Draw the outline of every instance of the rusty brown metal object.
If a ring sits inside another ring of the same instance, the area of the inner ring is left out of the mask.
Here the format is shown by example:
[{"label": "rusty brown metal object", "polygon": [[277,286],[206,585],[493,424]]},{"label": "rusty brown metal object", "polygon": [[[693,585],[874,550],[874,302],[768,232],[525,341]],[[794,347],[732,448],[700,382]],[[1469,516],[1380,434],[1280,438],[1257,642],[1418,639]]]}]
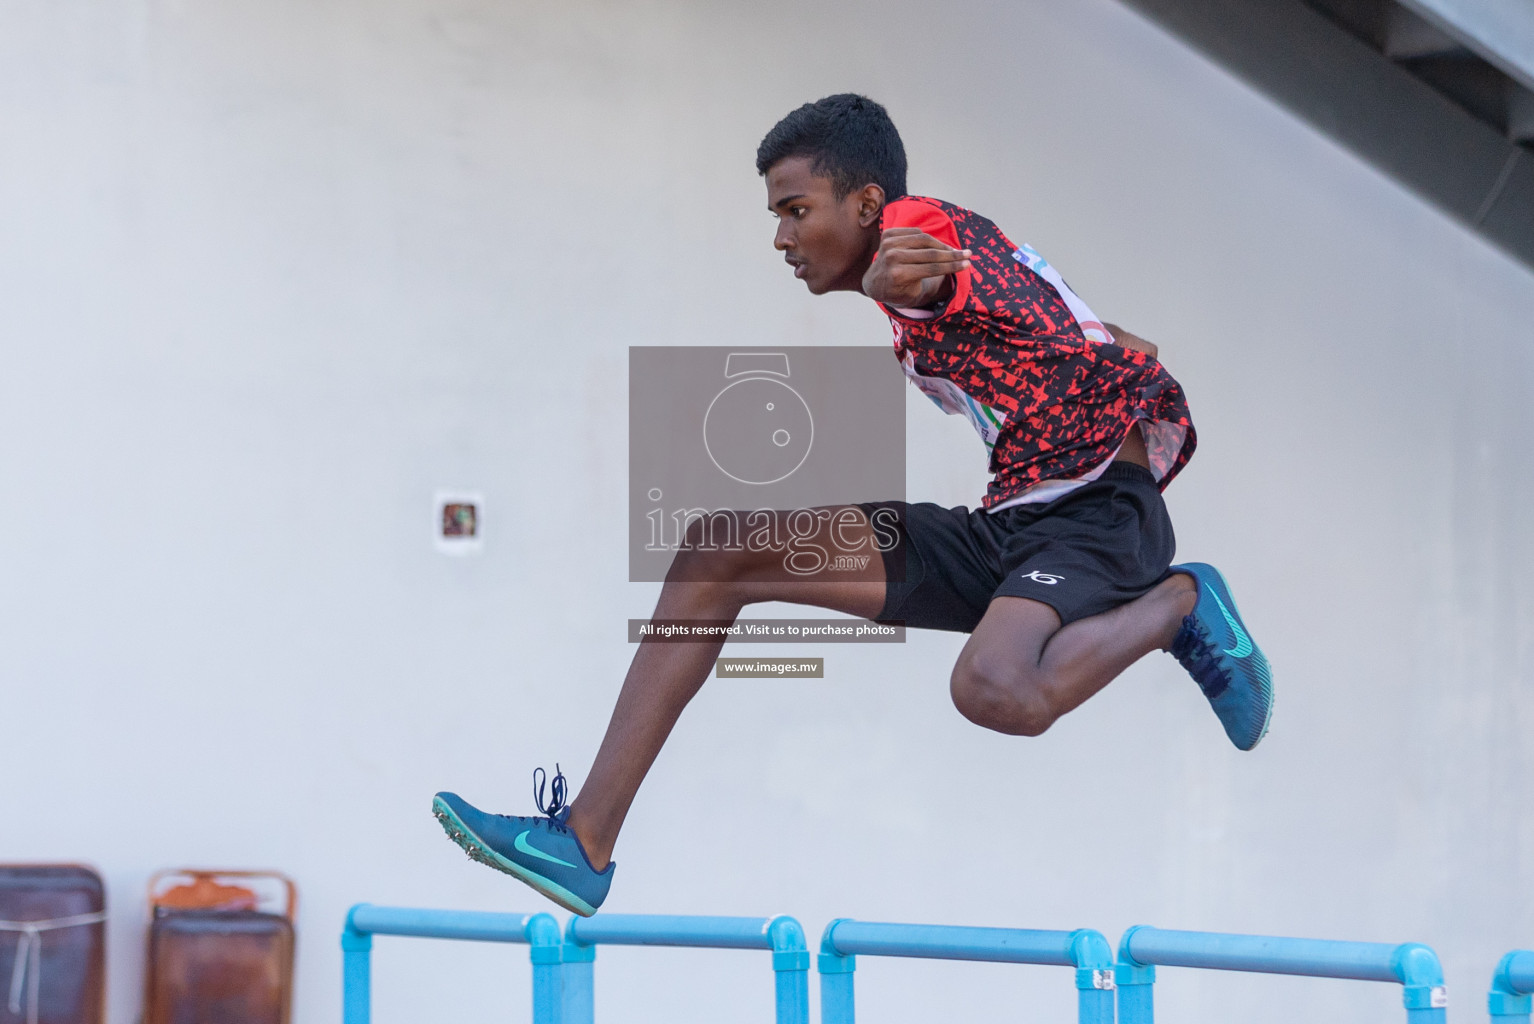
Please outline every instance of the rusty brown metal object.
[{"label": "rusty brown metal object", "polygon": [[[158,873],[150,882],[151,922],[148,943],[146,994],[143,1024],[290,1024],[295,938],[293,918],[296,907],[296,886],[281,873],[261,871],[228,871],[200,869]],[[280,912],[261,910],[258,886],[233,883],[237,880],[280,882],[286,899]],[[166,880],[180,877],[186,880],[161,892],[157,891]]]}]

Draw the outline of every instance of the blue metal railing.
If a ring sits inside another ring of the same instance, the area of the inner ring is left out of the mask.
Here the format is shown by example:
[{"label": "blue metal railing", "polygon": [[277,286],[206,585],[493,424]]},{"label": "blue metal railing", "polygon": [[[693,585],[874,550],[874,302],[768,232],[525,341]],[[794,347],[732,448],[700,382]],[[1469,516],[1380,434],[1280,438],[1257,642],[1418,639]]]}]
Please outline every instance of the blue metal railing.
[{"label": "blue metal railing", "polygon": [[857,955],[908,957],[1048,965],[1074,967],[1078,994],[1078,1020],[1083,1024],[1112,1024],[1114,1017],[1114,965],[1112,948],[1101,934],[1088,928],[1070,932],[974,927],[873,923],[841,919],[829,923],[823,934],[818,964],[821,992],[821,1024],[855,1024],[854,975]]},{"label": "blue metal railing", "polygon": [[[1447,1003],[1440,960],[1430,947],[1413,943],[1397,945],[1181,931],[1136,926],[1122,936],[1116,963],[1107,940],[1094,930],[1060,931],[875,923],[838,919],[824,929],[818,961],[823,1024],[855,1024],[854,977],[857,955],[1035,964],[1074,967],[1080,1024],[1114,1024],[1116,995],[1118,1024],[1154,1024],[1153,987],[1157,965],[1387,982],[1401,985],[1408,1024],[1445,1024]],[[562,935],[553,916],[387,907],[358,904],[349,911],[343,933],[343,1024],[371,1024],[371,952],[374,934],[527,944],[531,951],[533,1024],[593,1024],[593,975],[596,946],[604,944],[769,950],[775,978],[776,1024],[808,1024],[808,952],[802,927],[791,917],[758,918],[612,914],[571,920]],[[1487,1005],[1495,1023],[1530,1024],[1534,979],[1534,951],[1514,951],[1503,957],[1494,974]]]},{"label": "blue metal railing", "polygon": [[1153,987],[1156,965],[1389,982],[1402,984],[1408,1024],[1445,1024],[1447,1000],[1438,956],[1428,946],[1412,943],[1397,945],[1165,930],[1139,925],[1127,931],[1120,942],[1117,972],[1119,1024],[1153,1024]]},{"label": "blue metal railing", "polygon": [[802,927],[795,919],[782,915],[770,918],[605,914],[590,918],[572,918],[567,927],[564,946],[563,1024],[593,1024],[593,970],[597,944],[770,950],[775,980],[776,1024],[808,1024],[808,980],[809,956]]},{"label": "blue metal railing", "polygon": [[558,923],[547,913],[527,915],[500,913],[386,907],[358,904],[350,909],[341,939],[343,954],[343,1024],[369,1024],[371,1015],[371,952],[374,935],[386,935],[528,944],[532,950],[532,1024],[561,1024],[561,938]]},{"label": "blue metal railing", "polygon": [[1493,1021],[1499,1024],[1531,1024],[1531,997],[1534,993],[1534,952],[1519,950],[1507,953],[1499,963],[1494,973],[1488,997],[1488,1010]]}]

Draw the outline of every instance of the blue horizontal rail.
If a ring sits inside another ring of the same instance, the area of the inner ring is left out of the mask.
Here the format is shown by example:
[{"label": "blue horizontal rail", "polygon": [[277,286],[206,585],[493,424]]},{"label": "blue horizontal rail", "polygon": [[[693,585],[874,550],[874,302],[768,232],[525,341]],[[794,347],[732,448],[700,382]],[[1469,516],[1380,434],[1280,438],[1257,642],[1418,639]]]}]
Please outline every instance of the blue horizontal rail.
[{"label": "blue horizontal rail", "polygon": [[769,918],[606,914],[588,918],[573,918],[566,928],[563,952],[563,1024],[592,1024],[594,1013],[594,962],[597,945],[655,946],[771,950],[775,982],[776,1024],[808,1024],[808,979],[809,955],[802,927],[794,918],[781,915]]},{"label": "blue horizontal rail", "polygon": [[343,1024],[369,1024],[371,1016],[371,953],[374,935],[529,944],[533,971],[532,1002],[532,1024],[558,1024],[561,1020],[561,938],[558,924],[549,913],[522,914],[388,907],[359,904],[350,909],[341,938],[343,953]]},{"label": "blue horizontal rail", "polygon": [[857,955],[980,961],[1074,967],[1078,992],[1078,1021],[1082,1024],[1112,1024],[1114,1017],[1114,964],[1112,948],[1104,937],[1094,930],[1059,931],[931,925],[876,923],[842,919],[830,923],[823,933],[818,961],[821,989],[821,1024],[855,1024],[854,975]]},{"label": "blue horizontal rail", "polygon": [[358,933],[460,940],[520,943],[537,946],[559,946],[561,942],[557,921],[547,913],[525,915],[490,912],[389,907],[360,904],[352,907],[347,920],[347,930]]},{"label": "blue horizontal rail", "polygon": [[1488,1010],[1492,1020],[1498,1024],[1529,1024],[1531,1018],[1531,997],[1534,993],[1534,951],[1516,950],[1505,955],[1499,963],[1494,973],[1488,999]]},{"label": "blue horizontal rail", "polygon": [[1138,925],[1128,930],[1121,940],[1117,972],[1119,1024],[1153,1024],[1153,987],[1156,965],[1399,983],[1403,988],[1403,1000],[1409,1024],[1445,1024],[1447,999],[1441,966],[1436,953],[1424,944],[1408,943],[1400,945],[1167,930]]}]

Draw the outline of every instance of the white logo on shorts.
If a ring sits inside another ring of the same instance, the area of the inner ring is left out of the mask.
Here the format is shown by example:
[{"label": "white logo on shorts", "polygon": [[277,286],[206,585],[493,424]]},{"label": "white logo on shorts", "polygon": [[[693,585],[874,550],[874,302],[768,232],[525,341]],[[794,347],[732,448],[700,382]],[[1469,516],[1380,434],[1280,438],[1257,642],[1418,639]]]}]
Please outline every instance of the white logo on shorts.
[{"label": "white logo on shorts", "polygon": [[1020,577],[1023,579],[1027,579],[1044,584],[1053,585],[1063,580],[1063,576],[1045,573],[1036,570]]}]

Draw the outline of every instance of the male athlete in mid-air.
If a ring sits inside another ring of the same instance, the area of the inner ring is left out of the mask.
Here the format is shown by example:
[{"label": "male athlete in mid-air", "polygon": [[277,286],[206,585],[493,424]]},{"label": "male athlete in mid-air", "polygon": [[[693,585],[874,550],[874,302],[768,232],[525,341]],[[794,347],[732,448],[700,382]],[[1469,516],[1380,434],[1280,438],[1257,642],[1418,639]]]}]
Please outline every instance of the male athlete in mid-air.
[{"label": "male athlete in mid-air", "polygon": [[[778,224],[774,244],[812,294],[858,290],[878,303],[895,328],[895,353],[912,382],[947,411],[968,416],[990,449],[993,479],[978,510],[901,502],[848,506],[818,520],[843,550],[865,542],[885,553],[833,582],[805,579],[786,569],[780,552],[683,547],[676,555],[654,613],[654,619],[731,621],[750,603],[782,600],[915,627],[970,633],[949,681],[954,705],[971,722],[1007,734],[1037,736],[1152,650],[1168,650],[1190,672],[1237,748],[1251,750],[1267,731],[1272,705],[1270,672],[1218,570],[1199,562],[1173,566],[1174,536],[1160,492],[1192,456],[1196,438],[1181,387],[1155,358],[1155,346],[1098,320],[1038,252],[1010,241],[990,220],[946,202],[907,194],[904,147],[883,106],[843,93],[791,112],[766,135],[756,156]],[[558,775],[547,807],[537,781],[538,816],[489,815],[450,793],[437,794],[432,809],[450,836],[475,859],[513,875],[577,914],[591,915],[605,900],[613,874],[612,850],[633,798],[684,708],[709,676],[723,642],[646,642],[639,645],[588,779],[572,804]],[[881,544],[871,517],[896,524],[896,545]]]}]

